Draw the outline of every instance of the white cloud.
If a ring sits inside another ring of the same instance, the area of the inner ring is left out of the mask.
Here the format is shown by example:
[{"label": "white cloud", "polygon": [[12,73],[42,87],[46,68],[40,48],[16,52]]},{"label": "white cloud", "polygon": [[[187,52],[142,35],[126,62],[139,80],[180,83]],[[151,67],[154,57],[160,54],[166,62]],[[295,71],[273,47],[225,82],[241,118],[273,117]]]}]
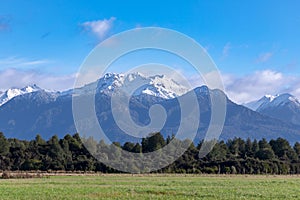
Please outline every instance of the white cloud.
[{"label": "white cloud", "polygon": [[72,88],[76,77],[76,74],[66,75],[54,75],[45,73],[41,73],[33,70],[25,70],[27,71],[10,68],[2,71],[0,71],[0,90],[5,90],[12,87],[23,87],[27,85],[34,84],[36,84],[42,88],[52,90],[56,90],[60,91]]},{"label": "white cloud", "polygon": [[296,97],[300,97],[300,90],[298,89],[300,86],[300,77],[289,75],[284,75],[283,73],[271,70],[263,70],[261,71],[257,71],[251,74],[239,77],[233,75],[223,74],[223,79],[227,94],[229,98],[238,103],[243,103],[251,101],[256,100],[267,94],[273,94],[290,93]]},{"label": "white cloud", "polygon": [[260,54],[256,60],[257,63],[263,63],[268,61],[273,55],[273,53],[271,52],[268,52]]},{"label": "white cloud", "polygon": [[103,39],[107,34],[110,29],[111,29],[116,18],[115,17],[111,17],[110,19],[97,20],[93,21],[88,21],[81,24],[83,26],[84,30],[89,31],[96,35],[99,39]]},{"label": "white cloud", "polygon": [[0,59],[0,68],[16,68],[30,66],[38,66],[46,64],[51,62],[48,60],[31,60],[24,58],[23,58],[12,56],[13,57],[1,58]]},{"label": "white cloud", "polygon": [[[235,102],[240,104],[249,102],[258,99],[267,94],[271,94],[273,95],[285,93],[290,93],[300,99],[300,76],[292,75],[286,75],[280,72],[271,70],[262,70],[260,71],[256,71],[247,75],[239,76],[232,74],[221,74],[225,90],[225,92],[231,100]],[[195,87],[206,84],[200,76],[193,75],[189,77],[190,83]],[[209,76],[205,78],[210,78]],[[211,79],[214,80],[214,78]]]}]

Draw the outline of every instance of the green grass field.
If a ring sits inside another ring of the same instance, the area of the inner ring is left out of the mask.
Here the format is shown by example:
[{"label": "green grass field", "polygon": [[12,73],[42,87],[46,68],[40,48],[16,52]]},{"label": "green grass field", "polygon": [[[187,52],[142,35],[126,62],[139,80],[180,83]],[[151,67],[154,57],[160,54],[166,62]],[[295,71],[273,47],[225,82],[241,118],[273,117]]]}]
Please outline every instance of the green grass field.
[{"label": "green grass field", "polygon": [[292,176],[232,176],[182,175],[101,175],[97,176],[52,176],[48,178],[24,179],[0,179],[0,199],[73,199],[149,199],[215,199],[300,199],[300,177]]}]

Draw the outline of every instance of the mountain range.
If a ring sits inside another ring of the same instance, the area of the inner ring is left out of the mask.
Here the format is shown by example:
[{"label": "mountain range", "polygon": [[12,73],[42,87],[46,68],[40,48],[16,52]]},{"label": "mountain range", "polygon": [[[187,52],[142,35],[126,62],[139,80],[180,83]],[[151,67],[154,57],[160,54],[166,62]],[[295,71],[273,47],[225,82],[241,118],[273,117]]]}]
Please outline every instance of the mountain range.
[{"label": "mountain range", "polygon": [[[91,88],[97,88],[95,98],[95,107],[98,120],[103,130],[112,141],[122,142],[129,141],[139,141],[139,139],[124,133],[116,124],[113,117],[111,106],[111,98],[117,88],[126,90],[126,83],[130,82],[136,85],[131,97],[129,106],[131,118],[136,124],[146,125],[150,123],[149,108],[153,105],[158,104],[164,107],[167,115],[167,120],[161,132],[165,137],[177,132],[180,121],[180,106],[177,99],[192,92],[196,94],[200,110],[200,118],[199,128],[194,142],[198,142],[203,139],[210,121],[211,113],[211,109],[210,94],[224,95],[226,99],[227,112],[224,127],[220,139],[226,140],[235,137],[258,139],[264,138],[269,139],[280,137],[285,138],[291,142],[295,142],[300,140],[300,129],[298,117],[300,110],[299,101],[291,95],[287,94],[275,96],[266,96],[259,100],[243,105],[239,105],[233,102],[220,90],[212,90],[204,86],[196,88],[192,91],[173,80],[163,75],[159,75],[147,77],[139,73],[125,74],[107,73],[97,81],[86,85],[76,89],[62,92],[55,92],[42,89],[35,85],[28,86],[20,89],[14,88],[8,90],[0,94],[0,131],[4,132],[7,137],[15,137],[21,139],[32,139],[38,134],[45,138],[48,138],[55,134],[61,137],[68,133],[72,134],[76,132],[72,112],[72,94],[77,93],[88,95],[92,93]],[[119,108],[114,108],[119,112],[124,112]],[[284,112],[285,117],[282,116]]]}]

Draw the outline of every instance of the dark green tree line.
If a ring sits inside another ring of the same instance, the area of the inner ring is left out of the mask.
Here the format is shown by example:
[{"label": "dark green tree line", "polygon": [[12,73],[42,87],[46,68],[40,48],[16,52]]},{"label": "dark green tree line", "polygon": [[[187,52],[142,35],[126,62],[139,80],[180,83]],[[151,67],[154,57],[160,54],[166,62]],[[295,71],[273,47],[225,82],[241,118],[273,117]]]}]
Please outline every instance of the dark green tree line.
[{"label": "dark green tree line", "polygon": [[[198,158],[199,149],[203,143],[202,141],[196,146],[192,143],[185,153],[173,163],[157,172],[170,173],[228,173],[251,174],[300,174],[300,143],[298,142],[291,146],[288,141],[282,138],[274,139],[270,141],[263,139],[259,141],[250,139],[244,140],[240,138],[235,138],[230,140],[217,142],[211,152],[205,157],[201,159]],[[56,135],[46,141],[38,134],[34,140],[29,141],[5,138],[4,134],[0,132],[0,170],[40,170],[44,171],[51,170],[80,171],[97,171],[106,173],[117,172],[117,171],[106,166],[95,159],[84,146],[78,133],[72,136],[68,134],[63,138],[59,139]],[[96,142],[93,138],[85,138],[85,143],[90,151],[104,159],[113,159],[121,161],[125,159],[133,159],[124,157],[121,149],[132,152],[141,154],[154,151],[159,149],[170,143],[172,140],[176,140],[175,145],[169,148],[173,151],[188,142],[177,140],[174,136],[164,139],[160,133],[155,133],[146,138],[142,139],[141,143],[137,143],[127,142],[123,144],[116,143],[112,144],[107,144],[103,141]],[[130,167],[137,167],[138,163],[132,162]]]}]

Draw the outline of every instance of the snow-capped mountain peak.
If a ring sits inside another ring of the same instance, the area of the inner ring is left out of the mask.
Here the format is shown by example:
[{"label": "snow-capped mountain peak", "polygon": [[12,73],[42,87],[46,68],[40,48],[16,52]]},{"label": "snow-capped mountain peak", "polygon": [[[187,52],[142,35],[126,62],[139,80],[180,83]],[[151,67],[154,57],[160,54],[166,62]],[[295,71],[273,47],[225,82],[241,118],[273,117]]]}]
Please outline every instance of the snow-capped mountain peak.
[{"label": "snow-capped mountain peak", "polygon": [[0,106],[4,105],[7,102],[11,99],[17,96],[29,93],[34,92],[41,90],[43,90],[41,88],[34,84],[21,88],[17,88],[15,87],[11,88],[0,94]]},{"label": "snow-capped mountain peak", "polygon": [[272,102],[275,98],[279,96],[278,94],[276,95],[268,95],[270,94],[263,96],[270,101],[268,102]]},{"label": "snow-capped mountain peak", "polygon": [[170,99],[175,98],[184,94],[188,92],[188,88],[187,88],[173,80],[169,78],[165,75],[160,75],[148,76],[148,77],[140,73],[132,73],[134,74],[129,74],[124,76],[124,83],[122,87],[120,88],[129,86],[130,85],[137,88],[133,94],[134,95],[146,94],[166,99]]},{"label": "snow-capped mountain peak", "polygon": [[298,125],[300,125],[300,101],[294,96],[290,94],[286,93],[278,95],[275,96],[269,95],[264,96],[264,97],[257,101],[251,102],[244,105],[247,107],[264,115],[265,115],[290,123]]},{"label": "snow-capped mountain peak", "polygon": [[88,84],[82,87],[75,90],[75,93],[85,93],[90,92],[91,88],[95,88],[95,84],[97,84],[97,92],[104,93],[109,95],[113,94],[115,90],[119,90],[127,92],[133,92],[132,95],[137,96],[143,94],[145,94],[162,98],[167,99],[175,98],[184,94],[190,90],[186,87],[169,78],[165,75],[161,75],[147,76],[137,72],[134,73],[124,74],[111,73],[107,73],[96,82]]},{"label": "snow-capped mountain peak", "polygon": [[300,103],[298,99],[294,96],[290,94],[286,93],[279,95],[266,95],[260,99],[256,101],[254,101],[244,104],[247,107],[255,111],[257,111],[272,107],[276,107],[285,105],[291,103],[292,103],[296,106],[299,106],[300,108]]},{"label": "snow-capped mountain peak", "polygon": [[[292,103],[296,105],[296,106],[300,106],[299,100],[294,96],[290,94],[286,93],[279,95],[274,98],[270,103],[268,106],[272,107],[285,105],[289,103]],[[261,108],[263,108],[262,106]]]},{"label": "snow-capped mountain peak", "polygon": [[254,111],[255,111],[262,105],[270,102],[274,100],[275,96],[271,95],[266,95],[261,98],[261,99],[253,101],[243,104],[245,106]]}]

